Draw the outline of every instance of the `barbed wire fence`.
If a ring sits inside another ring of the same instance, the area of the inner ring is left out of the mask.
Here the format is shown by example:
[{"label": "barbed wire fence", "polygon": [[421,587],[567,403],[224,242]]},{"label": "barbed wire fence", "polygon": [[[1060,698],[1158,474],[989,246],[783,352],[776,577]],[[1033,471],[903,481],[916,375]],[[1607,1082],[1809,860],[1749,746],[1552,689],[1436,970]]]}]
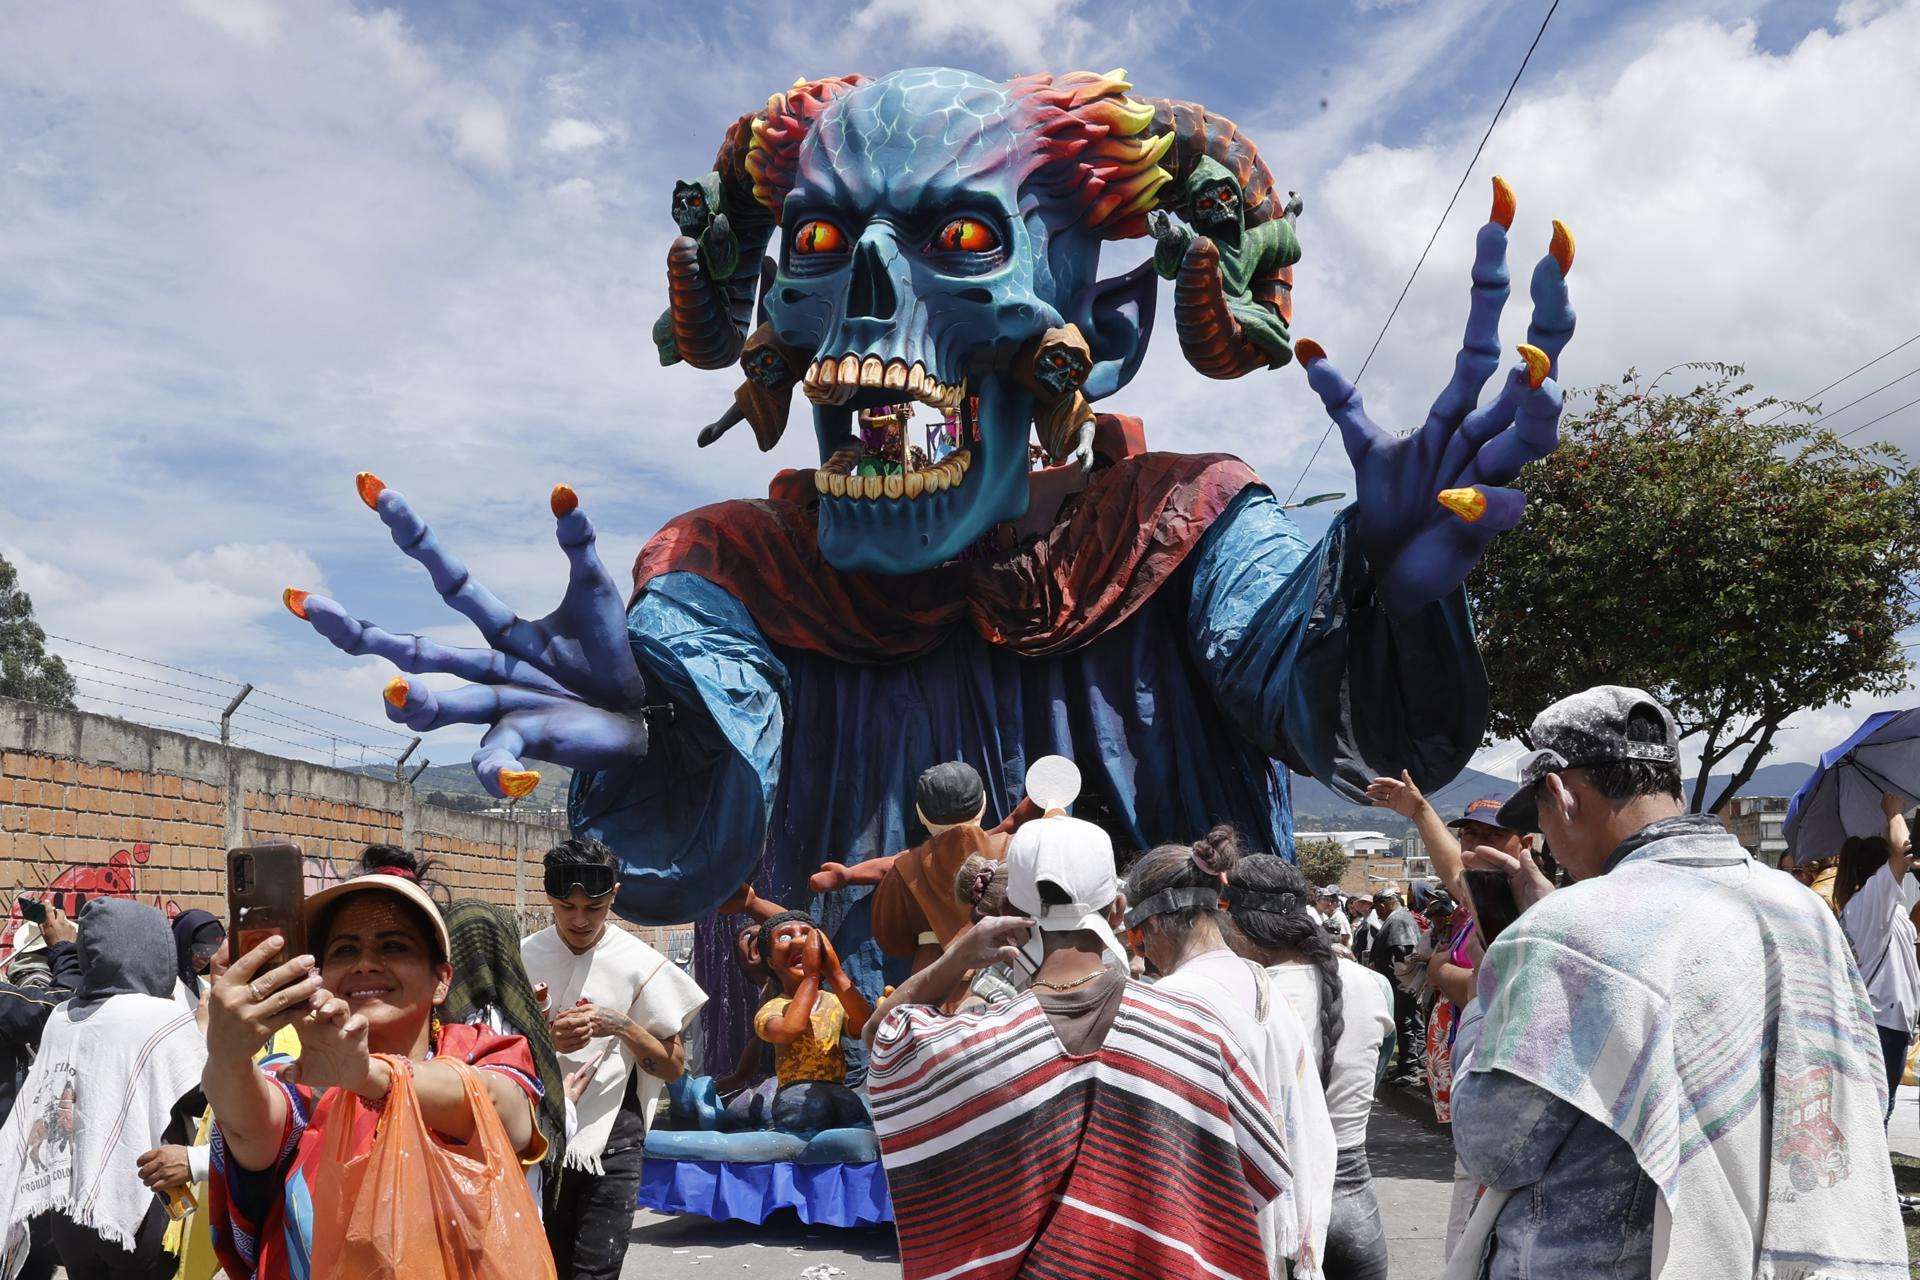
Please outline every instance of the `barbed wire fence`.
[{"label": "barbed wire fence", "polygon": [[[94,710],[146,725],[279,755],[295,754],[299,758],[341,769],[378,765],[398,768],[419,740],[411,731],[342,714],[259,685],[133,654],[69,636],[47,633],[47,639],[63,647],[59,655],[76,681],[76,698],[83,710]],[[222,737],[222,719],[228,722],[227,737]]]}]

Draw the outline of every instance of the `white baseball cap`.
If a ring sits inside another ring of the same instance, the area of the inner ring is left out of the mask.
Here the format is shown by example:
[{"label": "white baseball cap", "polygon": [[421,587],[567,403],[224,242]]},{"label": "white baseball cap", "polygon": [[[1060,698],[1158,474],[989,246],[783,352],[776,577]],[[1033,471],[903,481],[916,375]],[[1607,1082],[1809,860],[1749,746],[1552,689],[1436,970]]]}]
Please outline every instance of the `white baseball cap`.
[{"label": "white baseball cap", "polygon": [[[1039,930],[1046,932],[1090,931],[1097,934],[1124,966],[1128,960],[1127,952],[1110,928],[1105,915],[1120,892],[1112,843],[1106,831],[1089,822],[1064,815],[1028,821],[1011,836],[1006,855],[1008,872],[1007,901],[1013,909],[1035,920]],[[1039,890],[1041,883],[1053,883],[1070,901],[1063,903],[1044,903]]]}]

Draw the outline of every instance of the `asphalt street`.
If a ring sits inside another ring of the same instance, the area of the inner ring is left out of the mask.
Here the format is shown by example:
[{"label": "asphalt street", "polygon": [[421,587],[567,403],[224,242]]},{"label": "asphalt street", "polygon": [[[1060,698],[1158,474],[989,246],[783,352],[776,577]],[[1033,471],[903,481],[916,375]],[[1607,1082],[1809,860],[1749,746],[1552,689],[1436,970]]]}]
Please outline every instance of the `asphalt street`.
[{"label": "asphalt street", "polygon": [[[807,1226],[788,1213],[759,1226],[641,1212],[637,1213],[622,1280],[684,1275],[778,1277],[787,1280],[875,1280],[899,1275],[896,1244],[890,1229],[843,1230]],[[1447,1132],[1419,1115],[1424,1099],[1397,1093],[1376,1104],[1369,1130],[1369,1151],[1389,1240],[1393,1277],[1417,1280],[1438,1275],[1443,1262],[1446,1215],[1451,1188],[1452,1154]]]}]

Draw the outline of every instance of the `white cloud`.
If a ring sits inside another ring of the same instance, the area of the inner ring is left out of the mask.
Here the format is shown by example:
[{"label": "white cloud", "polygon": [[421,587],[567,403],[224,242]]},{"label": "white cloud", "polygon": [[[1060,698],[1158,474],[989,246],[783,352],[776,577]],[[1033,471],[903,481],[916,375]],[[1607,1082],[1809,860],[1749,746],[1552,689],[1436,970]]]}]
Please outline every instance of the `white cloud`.
[{"label": "white cloud", "polygon": [[608,130],[590,121],[566,116],[551,123],[541,139],[541,145],[544,149],[564,155],[591,150],[604,144],[613,136]]},{"label": "white cloud", "polygon": [[[726,124],[804,69],[816,74],[940,56],[1004,57],[1018,69],[1110,66],[1165,54],[1146,5],[926,6],[875,0],[824,30],[777,12],[747,58],[692,29],[663,23],[643,41],[593,46],[572,29],[512,31],[467,50],[432,43],[395,13],[322,4],[205,6],[205,18],[130,0],[115,7],[27,6],[11,17],[0,85],[0,414],[0,531],[49,629],[252,680],[379,722],[379,664],[336,657],[278,608],[280,585],[335,586],[350,610],[395,627],[442,627],[448,615],[351,492],[352,472],[370,467],[407,492],[486,583],[529,614],[549,607],[562,582],[544,503],[556,479],[579,487],[616,567],[671,513],[757,489],[778,467],[808,465],[812,438],[802,413],[772,455],[757,455],[740,431],[703,454],[692,435],[726,405],[730,378],[658,369],[648,331],[662,301],[670,180],[704,172]],[[1781,54],[1759,52],[1747,27],[1694,20],[1635,26],[1561,78],[1531,72],[1365,380],[1369,402],[1387,425],[1411,426],[1449,372],[1464,308],[1465,276],[1490,172],[1506,173],[1521,195],[1515,255],[1521,273],[1544,246],[1548,216],[1565,216],[1581,239],[1574,286],[1583,324],[1566,366],[1575,383],[1696,357],[1746,360],[1766,389],[1802,395],[1907,335],[1920,246],[1902,221],[1920,193],[1894,128],[1920,116],[1920,92],[1901,55],[1920,44],[1920,6],[1848,2],[1834,27]],[[1381,119],[1454,60],[1474,31],[1468,0],[1432,0],[1381,21],[1412,24],[1332,69],[1329,112],[1295,123],[1276,111],[1244,119],[1283,183],[1306,194],[1296,327],[1356,368],[1459,175],[1485,117],[1436,120],[1416,146],[1369,146]],[[1155,448],[1236,450],[1286,492],[1326,421],[1295,369],[1221,384],[1198,378],[1179,357],[1167,309],[1141,379],[1110,407],[1144,416]],[[1353,487],[1337,441],[1329,444],[1302,491]],[[1820,712],[1796,719],[1796,744],[1828,730]],[[1146,256],[1130,243],[1111,247],[1109,273]],[[1920,439],[1915,413],[1884,424]],[[1165,92],[1169,77],[1141,75],[1142,92]]]},{"label": "white cloud", "polygon": [[256,46],[267,46],[279,37],[283,18],[276,6],[264,0],[182,0],[182,6],[187,12],[212,24],[234,39]]}]

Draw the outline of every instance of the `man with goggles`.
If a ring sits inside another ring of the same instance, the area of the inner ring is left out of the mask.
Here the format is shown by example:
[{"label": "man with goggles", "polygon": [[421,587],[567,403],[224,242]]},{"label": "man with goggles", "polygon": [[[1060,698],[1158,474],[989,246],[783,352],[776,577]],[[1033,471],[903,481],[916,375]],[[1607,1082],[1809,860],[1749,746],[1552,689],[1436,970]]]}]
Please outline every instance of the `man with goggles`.
[{"label": "man with goggles", "polygon": [[555,1049],[568,1076],[584,1068],[592,1077],[576,1105],[578,1126],[568,1141],[565,1176],[544,1220],[559,1276],[612,1280],[622,1271],[640,1177],[646,1114],[666,1084],[684,1072],[683,1034],[707,997],[693,981],[652,947],[610,923],[619,884],[615,856],[607,846],[590,838],[574,838],[552,848],[544,857],[544,885],[554,924],[522,941],[523,961],[548,1014]]}]

